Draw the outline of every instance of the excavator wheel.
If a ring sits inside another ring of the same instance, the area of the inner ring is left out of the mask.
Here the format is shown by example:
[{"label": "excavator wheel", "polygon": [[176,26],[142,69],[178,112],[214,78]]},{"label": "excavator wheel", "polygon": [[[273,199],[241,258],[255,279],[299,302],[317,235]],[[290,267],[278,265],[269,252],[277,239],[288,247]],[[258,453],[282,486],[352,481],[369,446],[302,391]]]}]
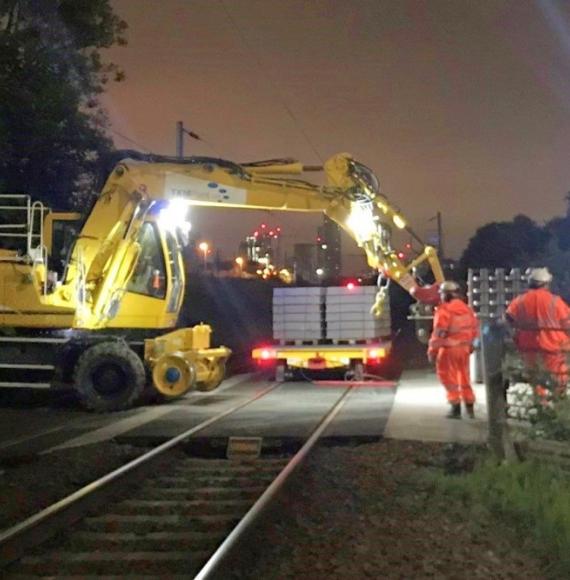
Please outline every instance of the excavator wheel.
[{"label": "excavator wheel", "polygon": [[220,362],[214,361],[209,363],[210,369],[211,367],[209,378],[205,381],[197,383],[197,390],[204,392],[207,391],[211,391],[217,388],[223,381],[225,377],[226,367],[226,362]]},{"label": "excavator wheel", "polygon": [[124,343],[120,342],[103,342],[90,347],[81,355],[76,365],[74,373],[74,387],[84,407],[95,412],[111,412],[131,408],[141,396],[144,390],[146,380],[145,369],[143,363],[137,354]]}]

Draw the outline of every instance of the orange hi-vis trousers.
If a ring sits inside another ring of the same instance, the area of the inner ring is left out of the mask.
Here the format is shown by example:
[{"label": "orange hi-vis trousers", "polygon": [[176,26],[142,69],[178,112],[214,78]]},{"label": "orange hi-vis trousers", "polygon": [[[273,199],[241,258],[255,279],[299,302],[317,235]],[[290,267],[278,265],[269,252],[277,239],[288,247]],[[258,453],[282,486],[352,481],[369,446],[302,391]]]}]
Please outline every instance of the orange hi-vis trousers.
[{"label": "orange hi-vis trousers", "polygon": [[555,352],[537,351],[539,352],[522,351],[522,356],[526,367],[532,370],[544,370],[550,373],[556,385],[556,391],[560,394],[565,394],[567,386],[569,371],[566,359],[566,352],[562,351]]},{"label": "orange hi-vis trousers", "polygon": [[466,345],[450,347],[439,348],[436,361],[436,371],[440,381],[447,391],[447,399],[450,404],[460,404],[462,400],[467,404],[473,404],[475,401],[475,396],[471,386],[469,372],[469,363],[470,347]]}]

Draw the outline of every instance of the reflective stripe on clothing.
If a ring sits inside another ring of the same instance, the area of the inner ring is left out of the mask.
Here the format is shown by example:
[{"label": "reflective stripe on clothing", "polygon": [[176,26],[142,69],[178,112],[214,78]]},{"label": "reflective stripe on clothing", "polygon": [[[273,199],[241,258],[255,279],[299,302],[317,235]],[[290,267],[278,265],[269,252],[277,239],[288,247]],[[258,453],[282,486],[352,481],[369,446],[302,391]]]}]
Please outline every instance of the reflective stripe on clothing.
[{"label": "reflective stripe on clothing", "polygon": [[441,348],[438,352],[436,363],[436,370],[439,380],[445,388],[447,393],[447,399],[450,404],[457,404],[463,401],[468,404],[473,404],[475,401],[475,396],[471,386],[469,374],[469,359],[470,349],[464,346],[460,347]]},{"label": "reflective stripe on clothing", "polygon": [[429,343],[429,349],[433,352],[441,348],[447,348],[459,346],[471,346],[474,340],[479,335],[478,322],[472,309],[462,301],[457,298],[439,306],[436,310],[434,318],[434,325],[432,334]]}]

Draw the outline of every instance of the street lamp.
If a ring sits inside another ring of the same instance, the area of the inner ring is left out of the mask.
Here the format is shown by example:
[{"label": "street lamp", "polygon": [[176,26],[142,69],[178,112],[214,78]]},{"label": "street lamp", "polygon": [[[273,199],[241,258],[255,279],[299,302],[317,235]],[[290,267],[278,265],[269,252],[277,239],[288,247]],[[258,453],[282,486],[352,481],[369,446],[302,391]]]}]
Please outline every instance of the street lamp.
[{"label": "street lamp", "polygon": [[318,276],[323,276],[324,272],[324,269],[322,268],[317,268],[315,272],[317,275]]},{"label": "street lamp", "polygon": [[204,267],[205,271],[207,268],[207,256],[209,248],[209,244],[206,242],[201,242],[198,247],[201,252],[203,253]]},{"label": "street lamp", "polygon": [[239,269],[239,276],[242,277],[243,275],[243,271],[244,261],[243,257],[239,256],[235,258],[235,262],[237,265]]}]

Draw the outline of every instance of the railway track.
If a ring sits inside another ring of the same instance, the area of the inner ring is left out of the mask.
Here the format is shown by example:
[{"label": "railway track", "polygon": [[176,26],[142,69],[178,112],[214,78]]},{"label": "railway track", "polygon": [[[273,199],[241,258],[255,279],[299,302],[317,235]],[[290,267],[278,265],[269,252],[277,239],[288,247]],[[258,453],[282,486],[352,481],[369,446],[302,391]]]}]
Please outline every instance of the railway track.
[{"label": "railway track", "polygon": [[249,399],[176,437],[19,524],[0,534],[0,563],[5,566],[0,575],[9,578],[55,577],[59,578],[136,577],[195,578],[199,580],[225,576],[222,572],[229,564],[241,542],[341,409],[352,389],[348,387],[324,416],[300,450],[291,458],[260,458],[249,460],[200,459],[173,452],[196,433],[249,405],[280,385],[274,384]]}]

